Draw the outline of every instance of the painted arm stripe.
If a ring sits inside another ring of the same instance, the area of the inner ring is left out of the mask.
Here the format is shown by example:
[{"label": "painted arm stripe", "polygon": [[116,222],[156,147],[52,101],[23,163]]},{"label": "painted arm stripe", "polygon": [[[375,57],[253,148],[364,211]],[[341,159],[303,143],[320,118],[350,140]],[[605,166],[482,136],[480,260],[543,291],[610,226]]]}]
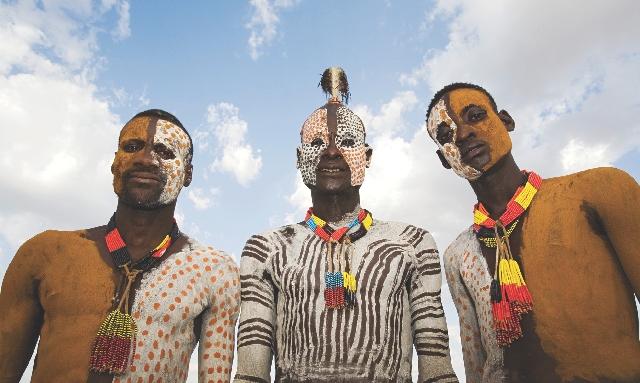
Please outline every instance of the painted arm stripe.
[{"label": "painted arm stripe", "polygon": [[441,352],[433,351],[420,350],[416,349],[416,353],[419,355],[424,356],[429,356],[446,357],[449,355],[446,353]]},{"label": "painted arm stripe", "polygon": [[452,379],[451,382],[458,382],[457,378],[455,374],[448,374],[444,375],[441,375],[436,377],[430,378],[422,382],[423,383],[433,383],[440,382],[444,380],[446,381],[447,380]]},{"label": "painted arm stripe", "polygon": [[433,343],[423,343],[419,342],[415,344],[416,350],[422,350],[432,348],[432,349],[447,350],[450,348],[447,344],[441,345],[443,344]]},{"label": "painted arm stripe", "polygon": [[413,334],[429,333],[444,334],[448,335],[448,331],[446,329],[428,328],[424,328],[420,329],[416,329]]},{"label": "painted arm stripe", "polygon": [[236,374],[234,380],[235,381],[241,380],[244,381],[259,383],[269,383],[268,381],[261,378],[247,375]]},{"label": "painted arm stripe", "polygon": [[427,297],[439,297],[441,293],[441,292],[439,289],[438,291],[432,292],[426,292],[413,297],[411,301],[414,302],[412,301],[420,300]]}]

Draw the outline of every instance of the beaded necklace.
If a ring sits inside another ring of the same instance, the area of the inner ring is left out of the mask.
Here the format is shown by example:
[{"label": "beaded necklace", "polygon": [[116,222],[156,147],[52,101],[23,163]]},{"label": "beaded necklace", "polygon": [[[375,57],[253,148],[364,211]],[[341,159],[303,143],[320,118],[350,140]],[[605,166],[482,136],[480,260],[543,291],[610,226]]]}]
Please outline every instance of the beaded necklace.
[{"label": "beaded necklace", "polygon": [[[351,308],[355,307],[357,283],[353,272],[352,274],[354,250],[353,242],[363,237],[367,232],[373,221],[371,213],[364,209],[360,210],[359,214],[347,226],[337,229],[331,228],[325,221],[314,215],[313,208],[309,208],[305,218],[306,225],[317,235],[327,243],[327,254],[326,258],[327,268],[325,279],[325,308],[340,309],[344,307]],[[361,226],[353,233],[345,235],[349,230],[359,224]],[[347,257],[350,258],[348,272],[347,269]]]},{"label": "beaded necklace", "polygon": [[130,315],[128,305],[131,286],[137,275],[147,271],[157,264],[171,244],[179,238],[180,232],[175,219],[171,230],[157,247],[133,263],[130,254],[115,224],[115,212],[107,225],[105,240],[109,251],[115,264],[120,268],[127,279],[127,283],[117,308],[110,313],[102,324],[94,341],[92,347],[90,363],[90,370],[101,373],[106,372],[117,375],[122,374],[133,362],[133,357],[135,353],[137,330],[137,325],[134,318]]},{"label": "beaded necklace", "polygon": [[474,230],[478,239],[490,248],[496,247],[496,260],[494,276],[490,288],[492,311],[497,342],[501,346],[509,346],[515,340],[522,336],[520,321],[523,314],[532,310],[533,301],[522,275],[519,265],[513,258],[509,242],[509,237],[519,222],[519,218],[529,206],[533,198],[541,186],[543,180],[536,173],[523,171],[523,182],[507,205],[506,211],[496,220],[491,219],[483,205],[479,203],[474,206]]}]

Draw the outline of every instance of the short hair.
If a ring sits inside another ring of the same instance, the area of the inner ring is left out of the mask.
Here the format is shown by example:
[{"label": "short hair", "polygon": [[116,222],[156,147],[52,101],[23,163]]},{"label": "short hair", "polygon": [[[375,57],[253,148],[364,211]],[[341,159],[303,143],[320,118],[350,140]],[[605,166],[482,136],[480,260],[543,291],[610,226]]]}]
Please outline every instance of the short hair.
[{"label": "short hair", "polygon": [[144,111],[137,114],[127,122],[127,124],[133,120],[140,117],[156,117],[159,119],[167,121],[179,127],[184,131],[188,138],[190,143],[188,162],[190,164],[193,157],[193,143],[192,139],[190,135],[186,129],[182,124],[175,116],[170,113],[163,110],[157,109],[151,109]]},{"label": "short hair", "polygon": [[460,89],[472,89],[477,90],[485,94],[488,98],[495,112],[497,113],[497,106],[492,96],[488,91],[483,88],[475,84],[458,82],[447,85],[444,87],[435,94],[430,103],[426,114],[427,121],[432,109],[439,101],[444,95],[455,90]]}]

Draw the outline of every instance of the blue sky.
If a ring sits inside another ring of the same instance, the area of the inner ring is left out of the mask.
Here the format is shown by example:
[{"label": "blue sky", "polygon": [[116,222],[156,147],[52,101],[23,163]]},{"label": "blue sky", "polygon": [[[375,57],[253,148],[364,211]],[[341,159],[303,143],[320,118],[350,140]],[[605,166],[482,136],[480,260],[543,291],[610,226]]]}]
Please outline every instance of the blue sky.
[{"label": "blue sky", "polygon": [[[471,221],[472,193],[467,183],[441,167],[424,127],[424,112],[435,90],[453,81],[470,81],[486,87],[516,121],[513,153],[520,166],[549,178],[599,166],[618,166],[640,180],[640,25],[640,4],[630,0],[585,3],[577,1],[422,1],[314,2],[307,0],[195,1],[185,5],[167,1],[85,0],[1,1],[0,6],[0,130],[4,138],[0,162],[0,278],[20,244],[43,229],[69,230],[104,225],[116,206],[109,169],[119,130],[137,111],[159,107],[177,115],[195,139],[194,182],[181,194],[176,215],[184,232],[238,257],[246,238],[265,229],[301,220],[311,200],[294,166],[301,124],[325,99],[317,85],[324,68],[341,65],[349,79],[352,96],[349,106],[361,116],[367,128],[367,140],[374,148],[373,161],[362,188],[362,204],[378,219],[405,221],[431,230],[442,251]],[[452,334],[452,355],[457,372],[462,372],[455,308],[445,296],[445,307]]]}]

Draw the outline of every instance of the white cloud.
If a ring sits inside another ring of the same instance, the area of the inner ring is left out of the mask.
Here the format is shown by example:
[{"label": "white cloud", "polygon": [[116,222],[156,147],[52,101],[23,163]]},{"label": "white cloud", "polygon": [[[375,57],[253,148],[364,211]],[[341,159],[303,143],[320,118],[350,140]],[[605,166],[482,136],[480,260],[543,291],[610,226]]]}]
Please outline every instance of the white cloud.
[{"label": "white cloud", "polygon": [[[400,76],[400,83],[410,86],[425,83],[434,91],[451,82],[468,81],[484,86],[494,95],[499,107],[507,109],[517,122],[517,129],[514,135],[515,157],[526,167],[540,171],[546,176],[557,175],[590,167],[608,165],[627,151],[640,145],[638,128],[640,95],[637,90],[640,85],[640,24],[636,22],[640,16],[640,2],[622,0],[604,3],[569,1],[562,2],[544,1],[505,2],[501,1],[476,2],[469,0],[444,1],[439,0],[429,15],[430,20],[446,20],[449,31],[449,41],[444,49],[429,51],[422,63],[411,72]],[[583,148],[590,150],[582,153],[571,149],[570,143],[578,138]]]},{"label": "white cloud", "polygon": [[110,110],[109,104],[96,95],[97,89],[92,81],[103,60],[96,54],[97,48],[96,39],[101,27],[96,25],[104,14],[113,10],[120,2],[98,4],[79,0],[64,3],[27,1],[0,3],[0,123],[3,139],[0,157],[0,236],[14,249],[31,236],[46,228],[72,229],[79,226],[92,227],[106,222],[115,205],[109,168],[117,142],[117,137],[121,122]]},{"label": "white cloud", "polygon": [[212,188],[208,194],[204,190],[200,188],[189,189],[188,197],[194,204],[195,208],[201,210],[205,210],[212,206],[216,204],[215,197],[219,192],[219,188]]},{"label": "white cloud", "polygon": [[118,23],[117,27],[112,30],[112,35],[115,40],[121,40],[125,39],[131,35],[131,31],[129,26],[130,22],[130,15],[129,13],[130,5],[128,1],[123,1],[117,4],[117,10],[120,17]]},{"label": "white cloud", "polygon": [[207,116],[208,127],[204,130],[199,130],[194,134],[194,138],[201,149],[208,147],[210,135],[215,136],[218,142],[217,149],[222,155],[213,162],[210,167],[212,171],[218,171],[232,173],[241,185],[246,186],[257,177],[262,166],[262,160],[259,149],[254,152],[251,145],[245,142],[245,137],[249,125],[239,117],[239,109],[230,103],[220,103],[216,105],[208,105]]},{"label": "white cloud", "polygon": [[273,1],[267,0],[251,0],[250,3],[254,10],[251,21],[245,26],[252,31],[248,42],[250,53],[253,60],[257,60],[262,53],[263,46],[270,45],[277,34],[277,24],[281,21],[276,14],[279,8],[290,8],[298,4],[302,0],[277,0]]},{"label": "white cloud", "polygon": [[412,109],[418,103],[418,99],[413,91],[403,91],[398,93],[390,102],[382,106],[380,115],[374,115],[368,106],[364,105],[357,105],[353,107],[353,111],[361,118],[366,128],[367,134],[390,134],[397,133],[405,129],[406,123],[401,117],[404,112]]}]

